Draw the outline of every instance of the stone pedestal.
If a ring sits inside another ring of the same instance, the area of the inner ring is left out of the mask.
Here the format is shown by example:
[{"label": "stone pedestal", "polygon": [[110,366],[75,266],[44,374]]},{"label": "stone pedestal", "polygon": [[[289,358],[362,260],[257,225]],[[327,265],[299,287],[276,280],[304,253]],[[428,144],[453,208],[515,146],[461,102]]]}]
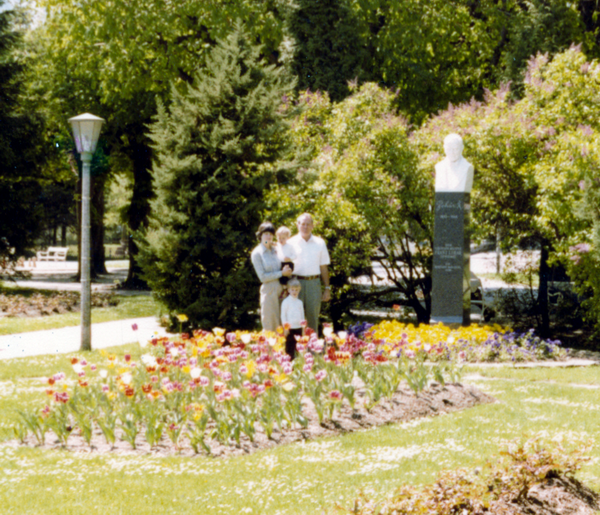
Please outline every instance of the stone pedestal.
[{"label": "stone pedestal", "polygon": [[441,322],[447,324],[470,324],[470,236],[468,231],[470,215],[470,193],[456,192],[435,192],[434,250],[433,258],[432,311],[431,320],[435,323]]}]

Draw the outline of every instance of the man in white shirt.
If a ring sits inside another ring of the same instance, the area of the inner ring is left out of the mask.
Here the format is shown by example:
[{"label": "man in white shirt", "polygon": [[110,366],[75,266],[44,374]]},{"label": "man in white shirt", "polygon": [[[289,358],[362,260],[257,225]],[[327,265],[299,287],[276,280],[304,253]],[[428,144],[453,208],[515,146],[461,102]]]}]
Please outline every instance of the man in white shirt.
[{"label": "man in white shirt", "polygon": [[[301,286],[300,299],[303,303],[308,327],[318,333],[318,324],[321,302],[328,302],[331,298],[328,268],[330,257],[324,240],[312,234],[314,224],[311,214],[304,213],[297,218],[298,234],[289,239],[288,243],[294,247],[296,254],[294,261],[294,275],[300,280]],[[324,286],[324,290],[321,289],[321,282]]]}]

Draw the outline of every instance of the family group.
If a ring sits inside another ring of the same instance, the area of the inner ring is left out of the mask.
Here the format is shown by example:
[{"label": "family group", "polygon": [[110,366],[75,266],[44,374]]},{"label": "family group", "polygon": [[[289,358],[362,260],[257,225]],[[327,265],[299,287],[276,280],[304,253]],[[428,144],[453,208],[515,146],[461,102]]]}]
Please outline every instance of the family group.
[{"label": "family group", "polygon": [[305,213],[298,217],[296,224],[299,232],[291,238],[291,231],[286,227],[281,227],[276,231],[272,223],[266,221],[260,225],[256,234],[260,243],[252,250],[251,259],[261,284],[260,295],[261,322],[264,331],[274,331],[283,326],[286,333],[286,351],[293,356],[296,344],[295,336],[301,335],[304,324],[318,333],[318,321],[322,302],[328,302],[331,297],[328,268],[330,257],[324,240],[312,234],[314,223],[311,214]]}]

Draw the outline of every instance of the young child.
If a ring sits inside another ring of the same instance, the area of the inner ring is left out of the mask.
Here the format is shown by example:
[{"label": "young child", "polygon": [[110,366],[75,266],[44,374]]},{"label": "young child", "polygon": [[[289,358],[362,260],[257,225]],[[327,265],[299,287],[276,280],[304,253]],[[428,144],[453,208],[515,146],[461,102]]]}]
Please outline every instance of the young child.
[{"label": "young child", "polygon": [[283,300],[281,308],[281,321],[284,327],[286,338],[286,353],[294,360],[296,349],[296,340],[295,336],[302,336],[303,331],[302,327],[302,323],[305,319],[304,309],[302,301],[298,297],[301,289],[301,285],[298,279],[292,278],[288,283],[289,296]]},{"label": "young child", "polygon": [[[286,226],[281,226],[276,232],[277,240],[276,251],[278,256],[282,263],[282,269],[285,265],[289,265],[293,272],[294,266],[293,260],[297,257],[294,248],[289,244],[287,244],[287,240],[290,238],[291,234],[290,230]],[[280,298],[285,298],[288,293],[287,289],[288,277],[280,277],[279,282],[283,285],[283,290]]]}]

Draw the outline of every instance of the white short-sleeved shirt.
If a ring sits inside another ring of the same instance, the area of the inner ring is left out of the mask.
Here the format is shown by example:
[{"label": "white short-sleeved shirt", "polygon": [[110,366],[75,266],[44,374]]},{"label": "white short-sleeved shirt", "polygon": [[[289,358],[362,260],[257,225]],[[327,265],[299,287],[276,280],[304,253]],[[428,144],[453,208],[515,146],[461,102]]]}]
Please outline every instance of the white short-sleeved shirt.
[{"label": "white short-sleeved shirt", "polygon": [[293,261],[296,259],[296,252],[293,246],[286,242],[285,246],[277,242],[276,248],[277,254],[280,260],[283,262],[288,258]]},{"label": "white short-sleeved shirt", "polygon": [[288,240],[288,244],[292,246],[296,252],[296,259],[294,259],[294,274],[300,276],[310,276],[321,275],[320,266],[326,265],[330,265],[330,257],[324,240],[316,236],[312,235],[307,242],[299,233]]},{"label": "white short-sleeved shirt", "polygon": [[303,326],[301,324],[305,319],[303,304],[301,300],[290,295],[283,300],[281,308],[281,320],[282,324],[289,323],[291,329],[299,329]]}]

